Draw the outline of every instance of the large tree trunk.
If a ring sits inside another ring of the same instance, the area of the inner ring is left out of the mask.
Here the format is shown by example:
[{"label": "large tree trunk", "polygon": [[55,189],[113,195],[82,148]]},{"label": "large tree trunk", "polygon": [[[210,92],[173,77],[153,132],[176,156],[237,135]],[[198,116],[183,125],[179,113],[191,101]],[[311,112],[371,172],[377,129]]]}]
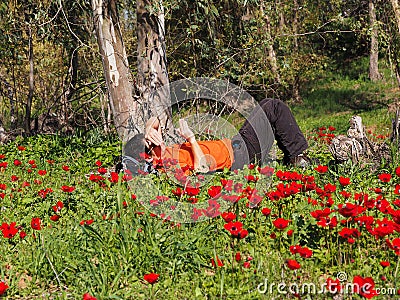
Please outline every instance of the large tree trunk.
[{"label": "large tree trunk", "polygon": [[[293,23],[294,43],[294,47],[293,52],[295,53],[299,53],[299,45],[297,36],[298,32],[298,19],[299,17],[298,12],[300,8],[299,4],[297,0],[294,0],[294,10]],[[293,89],[292,96],[294,100],[295,103],[300,103],[302,102],[300,94],[300,78],[297,72],[294,77],[293,84]]]},{"label": "large tree trunk", "polygon": [[28,33],[29,43],[28,50],[29,72],[29,89],[27,101],[25,107],[25,130],[27,134],[30,134],[31,130],[30,124],[31,122],[31,110],[33,98],[34,90],[34,73],[33,42],[33,38],[31,28],[29,25]]},{"label": "large tree trunk", "polygon": [[[6,91],[7,89],[7,98],[9,99],[10,105],[10,128],[8,129],[12,130],[15,129],[15,105],[14,94],[13,89],[7,80],[1,76],[0,79],[0,88],[2,84],[3,86],[4,84]],[[3,124],[0,119],[0,125],[4,126],[4,124]]]},{"label": "large tree trunk", "polygon": [[65,91],[61,98],[61,104],[60,119],[62,127],[69,130],[73,130],[69,125],[69,120],[71,119],[72,109],[72,104],[71,104],[73,96],[75,95],[78,77],[78,47],[68,49],[68,56],[70,59],[70,65],[64,82],[65,88],[64,86]]},{"label": "large tree trunk", "polygon": [[[398,33],[399,37],[400,35],[400,7],[398,1],[399,0],[391,0],[391,2],[393,9],[397,25]],[[399,87],[400,85],[400,66],[398,60],[398,55],[396,51],[396,49],[394,49],[393,52],[395,67],[396,76],[398,84]]]},{"label": "large tree trunk", "polygon": [[262,15],[265,21],[265,31],[266,37],[268,41],[267,48],[268,56],[268,60],[271,67],[271,70],[273,74],[275,82],[279,84],[281,81],[279,73],[277,59],[275,50],[273,46],[274,42],[273,37],[271,30],[271,23],[269,18],[268,13],[265,13],[264,8],[264,2],[262,2],[260,7]]},{"label": "large tree trunk", "polygon": [[167,62],[165,48],[165,36],[164,13],[162,1],[138,0],[136,4],[137,6],[137,27],[138,49],[138,88],[141,102],[148,104],[148,108],[145,112],[147,117],[152,116],[158,117],[166,140],[170,141],[175,139],[171,119],[171,103],[168,85],[169,81],[167,70]]},{"label": "large tree trunk", "polygon": [[399,0],[391,0],[391,2],[395,16],[396,21],[398,29],[398,33],[400,34],[400,7],[398,1]]},{"label": "large tree trunk", "polygon": [[379,50],[378,45],[378,31],[377,24],[375,7],[374,0],[369,0],[369,15],[371,31],[371,37],[370,54],[369,77],[372,81],[377,81],[381,79],[381,76],[379,72],[378,63],[378,54]]},{"label": "large tree trunk", "polygon": [[143,116],[137,102],[134,101],[132,93],[133,89],[133,85],[130,74],[127,57],[120,27],[116,4],[116,0],[92,0],[92,6],[94,14],[94,22],[100,53],[102,57],[103,67],[111,106],[113,111],[114,121],[117,131],[121,139],[128,134],[143,132],[144,128],[144,121]]}]

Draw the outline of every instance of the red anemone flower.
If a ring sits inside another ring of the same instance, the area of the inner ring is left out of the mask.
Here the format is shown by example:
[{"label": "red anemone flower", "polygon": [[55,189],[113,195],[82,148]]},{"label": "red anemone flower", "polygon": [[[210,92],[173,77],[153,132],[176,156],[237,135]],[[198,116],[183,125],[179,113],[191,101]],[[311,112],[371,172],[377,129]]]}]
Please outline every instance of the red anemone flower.
[{"label": "red anemone flower", "polygon": [[235,218],[236,220],[236,214],[235,214],[232,212],[225,212],[221,214],[221,216],[224,220],[227,224],[228,223],[234,220]]},{"label": "red anemone flower", "polygon": [[243,226],[242,222],[238,222],[240,221],[236,222],[230,222],[224,225],[224,228],[230,232],[231,234],[231,235],[235,236],[235,237],[239,235],[240,231],[244,228],[242,228]]},{"label": "red anemone flower", "polygon": [[193,209],[193,215],[192,213],[191,217],[193,221],[198,221],[198,220],[203,214],[203,210],[201,209],[197,209],[195,206]]},{"label": "red anemone flower", "polygon": [[286,263],[289,268],[289,269],[294,270],[298,269],[302,266],[295,260],[291,259],[289,260],[287,260]]},{"label": "red anemone flower", "polygon": [[390,266],[390,262],[388,261],[382,261],[381,260],[380,265],[385,268]]},{"label": "red anemone flower", "polygon": [[267,166],[266,166],[262,168],[258,167],[258,169],[256,170],[258,170],[260,174],[268,176],[272,176],[274,172],[274,168]]},{"label": "red anemone flower", "polygon": [[328,278],[326,282],[326,285],[329,293],[334,294],[338,293],[342,290],[342,286],[340,284],[340,280],[338,278],[335,280],[331,279],[333,278]]},{"label": "red anemone flower", "polygon": [[74,191],[75,189],[75,187],[71,186],[67,186],[65,185],[61,187],[61,189],[63,192],[70,193]]},{"label": "red anemone flower", "polygon": [[208,195],[213,198],[214,198],[220,195],[221,194],[222,186],[211,186],[208,190]]},{"label": "red anemone flower", "polygon": [[58,201],[56,205],[52,206],[52,208],[55,213],[58,213],[64,206],[64,205],[62,201]]},{"label": "red anemone flower", "polygon": [[11,224],[4,223],[0,226],[0,230],[2,231],[4,238],[8,238],[10,239],[14,237],[18,232],[18,229],[14,226],[16,226],[16,222],[9,223]]},{"label": "red anemone flower", "polygon": [[148,273],[150,274],[145,274],[143,278],[144,278],[144,280],[151,284],[153,284],[157,282],[160,275],[155,273]]},{"label": "red anemone flower", "polygon": [[339,178],[339,182],[342,186],[346,186],[350,184],[350,178],[346,177],[344,177],[340,176]]},{"label": "red anemone flower", "polygon": [[384,183],[386,183],[390,181],[391,179],[391,174],[389,173],[382,173],[378,175],[379,180]]},{"label": "red anemone flower", "polygon": [[225,266],[224,265],[223,261],[221,261],[218,257],[217,255],[216,260],[217,258],[217,264],[214,259],[214,258],[211,259],[211,263],[214,268],[218,266],[219,267]]},{"label": "red anemone flower", "polygon": [[83,300],[97,300],[97,298],[93,296],[88,293],[85,293],[83,296]]},{"label": "red anemone flower", "polygon": [[248,235],[248,231],[245,229],[241,229],[238,234],[237,236],[239,239],[243,239]]},{"label": "red anemone flower", "polygon": [[209,204],[207,208],[203,210],[204,215],[210,218],[213,218],[218,216],[222,213],[219,211],[220,205],[216,200],[210,199],[212,200],[208,200],[208,204]]},{"label": "red anemone flower", "polygon": [[177,187],[177,188],[170,191],[176,196],[181,197],[183,194],[184,196],[185,191],[183,190],[179,187]]},{"label": "red anemone flower", "polygon": [[103,175],[107,173],[107,169],[103,167],[99,167],[97,170],[99,174]]},{"label": "red anemone flower", "polygon": [[328,166],[326,166],[318,165],[315,169],[317,172],[322,174],[327,172],[328,170]]},{"label": "red anemone flower", "polygon": [[41,219],[37,217],[35,218],[36,217],[32,218],[31,223],[31,227],[35,230],[40,230],[42,229],[41,224]]},{"label": "red anemone flower", "polygon": [[241,259],[241,253],[239,252],[238,251],[235,255],[235,259],[238,263]]},{"label": "red anemone flower", "polygon": [[55,222],[59,220],[60,216],[58,215],[53,215],[50,217],[50,221],[51,220]]},{"label": "red anemone flower", "polygon": [[257,182],[259,178],[257,176],[251,175],[245,175],[244,178],[249,182]]},{"label": "red anemone flower", "polygon": [[364,278],[360,276],[354,276],[353,280],[354,290],[359,295],[368,299],[370,299],[378,295],[377,291],[374,289],[375,285],[374,280],[370,277],[366,277]]},{"label": "red anemone flower", "polygon": [[266,207],[261,210],[261,211],[264,216],[269,216],[271,213],[271,209]]},{"label": "red anemone flower", "polygon": [[303,248],[299,249],[298,253],[299,253],[301,257],[306,258],[310,258],[312,256],[313,252],[312,250],[307,247],[301,247]]},{"label": "red anemone flower", "polygon": [[185,189],[186,194],[190,196],[195,196],[199,194],[200,190],[199,188],[195,187],[193,187],[187,186]]},{"label": "red anemone flower", "polygon": [[287,220],[282,218],[279,218],[273,221],[273,225],[278,229],[282,230],[286,228],[288,225],[290,221],[291,220]]},{"label": "red anemone flower", "polygon": [[347,227],[343,228],[342,229],[339,233],[340,236],[346,239],[348,239],[352,237],[359,237],[361,233],[356,229],[354,228],[345,228]]},{"label": "red anemone flower", "polygon": [[344,204],[339,204],[338,207],[339,207],[338,211],[342,216],[347,217],[354,217],[360,214],[365,211],[365,208],[361,206],[351,203],[346,203]]},{"label": "red anemone flower", "polygon": [[3,295],[9,287],[5,282],[1,281],[0,282],[0,295]]},{"label": "red anemone flower", "polygon": [[386,240],[387,244],[389,247],[391,249],[395,251],[396,255],[399,255],[400,257],[400,238],[396,238],[391,242],[388,240]]},{"label": "red anemone flower", "polygon": [[41,176],[43,176],[47,174],[47,171],[45,170],[38,170],[38,174]]},{"label": "red anemone flower", "polygon": [[119,179],[119,173],[115,172],[111,172],[110,174],[109,181],[113,183],[118,183]]},{"label": "red anemone flower", "polygon": [[331,214],[332,210],[330,208],[326,208],[322,210],[317,210],[310,212],[311,216],[315,218],[316,220],[320,220],[321,218],[325,218],[329,216]]}]

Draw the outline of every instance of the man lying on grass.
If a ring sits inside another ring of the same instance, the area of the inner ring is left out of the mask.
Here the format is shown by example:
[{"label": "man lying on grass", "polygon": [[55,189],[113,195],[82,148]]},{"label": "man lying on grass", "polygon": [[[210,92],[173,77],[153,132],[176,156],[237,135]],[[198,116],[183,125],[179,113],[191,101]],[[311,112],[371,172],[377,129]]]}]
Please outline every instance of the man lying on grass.
[{"label": "man lying on grass", "polygon": [[[307,142],[288,106],[280,100],[274,99],[263,99],[251,113],[237,134],[230,139],[198,141],[185,120],[179,119],[180,127],[178,131],[187,142],[179,145],[166,146],[161,131],[159,120],[153,117],[146,124],[145,134],[139,134],[130,139],[124,147],[124,155],[130,162],[130,172],[139,173],[140,167],[139,159],[144,151],[148,156],[148,162],[156,162],[169,159],[176,160],[181,168],[189,168],[197,172],[205,173],[220,170],[227,168],[231,170],[240,169],[251,163],[263,165],[267,159],[275,138],[284,155],[283,164],[304,167],[311,165],[312,161],[303,152],[309,147]],[[148,163],[146,172],[151,170]]]}]

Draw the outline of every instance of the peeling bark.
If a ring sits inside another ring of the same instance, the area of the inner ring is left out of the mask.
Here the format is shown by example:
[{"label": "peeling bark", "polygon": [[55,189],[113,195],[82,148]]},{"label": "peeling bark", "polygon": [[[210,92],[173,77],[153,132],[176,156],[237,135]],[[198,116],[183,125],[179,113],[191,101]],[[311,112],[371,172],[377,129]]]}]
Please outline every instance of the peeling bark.
[{"label": "peeling bark", "polygon": [[158,2],[147,0],[137,0],[137,26],[138,48],[138,86],[140,101],[148,104],[145,111],[146,117],[154,116],[158,117],[166,139],[168,141],[174,140],[174,133],[171,121],[171,103],[169,89],[160,87],[168,87],[169,83],[167,68],[167,62],[165,50],[165,35],[164,14],[162,1]]},{"label": "peeling bark", "polygon": [[400,7],[398,1],[399,0],[391,0],[391,2],[395,16],[398,29],[398,33],[400,34]]},{"label": "peeling bark", "polygon": [[[400,36],[400,8],[398,0],[391,0],[391,2],[393,9],[397,25],[398,33]],[[400,66],[398,60],[398,55],[396,51],[393,52],[394,62],[395,66],[394,67],[396,75],[398,86],[400,86]]]},{"label": "peeling bark", "polygon": [[92,0],[92,5],[94,16],[94,21],[99,48],[102,59],[103,66],[109,97],[110,103],[113,113],[115,126],[121,139],[128,134],[143,132],[144,128],[144,119],[137,102],[135,102],[132,94],[133,88],[128,62],[119,22],[116,4],[116,0]]}]

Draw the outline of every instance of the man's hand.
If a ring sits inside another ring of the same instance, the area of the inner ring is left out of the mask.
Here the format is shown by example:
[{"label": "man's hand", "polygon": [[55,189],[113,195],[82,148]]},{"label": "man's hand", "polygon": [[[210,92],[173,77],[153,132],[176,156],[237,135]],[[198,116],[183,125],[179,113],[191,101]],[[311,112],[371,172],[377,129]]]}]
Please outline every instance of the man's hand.
[{"label": "man's hand", "polygon": [[163,144],[164,142],[162,136],[160,124],[158,119],[154,117],[150,118],[146,125],[145,136],[147,147],[150,147],[151,144],[154,144],[155,146],[159,146]]},{"label": "man's hand", "polygon": [[179,134],[188,141],[190,142],[194,142],[192,141],[195,140],[195,136],[193,132],[189,127],[185,119],[179,119],[179,123],[180,127],[178,130]]},{"label": "man's hand", "polygon": [[197,141],[193,132],[189,127],[185,119],[180,119],[179,121],[180,127],[178,131],[182,137],[186,139],[191,145],[193,155],[194,159],[194,166],[195,172],[205,173],[209,172],[209,167],[207,164],[207,160],[204,154]]}]

